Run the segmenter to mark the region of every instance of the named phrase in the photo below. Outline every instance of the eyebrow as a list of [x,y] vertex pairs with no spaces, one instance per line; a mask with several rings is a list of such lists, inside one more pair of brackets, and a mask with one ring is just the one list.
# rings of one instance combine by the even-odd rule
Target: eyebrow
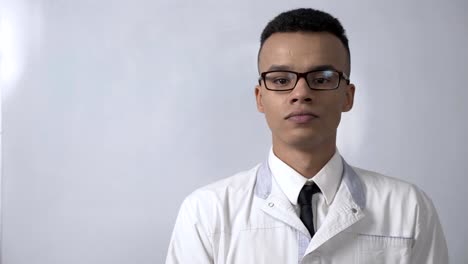
[[[278,65],[274,64],[269,67],[267,71],[283,71],[281,70],[287,71],[291,71],[293,70],[291,66],[287,65]],[[337,70],[334,66],[330,65],[319,65],[317,66],[309,67],[306,72],[312,71],[325,70]]]

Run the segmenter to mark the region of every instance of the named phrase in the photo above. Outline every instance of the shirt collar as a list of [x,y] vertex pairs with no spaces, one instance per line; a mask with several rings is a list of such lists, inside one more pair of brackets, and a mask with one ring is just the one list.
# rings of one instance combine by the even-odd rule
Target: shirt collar
[[325,198],[327,205],[332,203],[341,181],[343,170],[343,161],[337,149],[333,156],[318,173],[309,179],[306,178],[292,168],[281,160],[274,154],[272,149],[270,149],[268,164],[274,179],[293,205],[297,205],[297,199],[302,188],[306,183],[311,182],[317,184]]

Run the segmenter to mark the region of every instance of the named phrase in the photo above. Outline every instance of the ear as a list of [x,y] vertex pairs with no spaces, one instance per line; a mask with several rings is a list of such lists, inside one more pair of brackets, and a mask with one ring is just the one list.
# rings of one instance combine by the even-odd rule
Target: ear
[[351,110],[353,106],[354,102],[355,87],[354,84],[351,83],[345,87],[345,100],[343,105],[342,112],[347,112]]
[[257,109],[259,112],[264,113],[264,109],[262,99],[262,89],[260,85],[257,85],[255,88],[255,93]]

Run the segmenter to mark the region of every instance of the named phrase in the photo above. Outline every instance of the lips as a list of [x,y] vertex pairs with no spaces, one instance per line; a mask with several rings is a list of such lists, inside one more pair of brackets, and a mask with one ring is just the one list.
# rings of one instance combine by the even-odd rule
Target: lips
[[303,124],[311,121],[319,117],[315,114],[311,112],[307,111],[296,111],[289,114],[284,118],[287,120],[289,120],[296,123]]

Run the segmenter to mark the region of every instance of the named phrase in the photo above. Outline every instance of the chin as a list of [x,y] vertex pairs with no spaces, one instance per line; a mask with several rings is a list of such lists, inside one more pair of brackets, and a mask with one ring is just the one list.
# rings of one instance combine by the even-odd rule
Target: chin
[[308,140],[310,141],[293,142],[295,143],[291,144],[294,148],[299,149],[311,149],[315,147],[320,144],[319,142]]
[[297,135],[293,137],[288,138],[290,139],[285,140],[288,144],[289,145],[294,147],[298,149],[308,149],[318,145],[323,141],[321,136],[317,135]]

